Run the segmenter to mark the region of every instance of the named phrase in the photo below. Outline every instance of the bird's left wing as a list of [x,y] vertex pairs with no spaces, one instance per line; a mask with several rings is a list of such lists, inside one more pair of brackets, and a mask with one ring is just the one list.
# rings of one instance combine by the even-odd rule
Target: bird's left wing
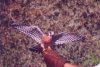
[[26,25],[14,24],[12,26],[17,29],[21,32],[22,32],[36,41],[36,42],[41,43],[41,39],[44,34],[43,33],[38,26]]
[[52,37],[54,45],[55,44],[60,44],[69,43],[74,41],[83,40],[84,38],[84,37],[78,34],[74,33],[61,33]]

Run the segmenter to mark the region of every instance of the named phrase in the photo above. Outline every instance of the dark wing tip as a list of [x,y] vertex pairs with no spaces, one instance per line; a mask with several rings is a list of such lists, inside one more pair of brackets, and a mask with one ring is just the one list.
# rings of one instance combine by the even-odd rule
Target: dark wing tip
[[80,36],[80,41],[83,41],[84,42],[86,38],[85,36]]
[[44,50],[43,49],[40,45],[37,45],[31,48],[28,49],[33,52],[40,53]]

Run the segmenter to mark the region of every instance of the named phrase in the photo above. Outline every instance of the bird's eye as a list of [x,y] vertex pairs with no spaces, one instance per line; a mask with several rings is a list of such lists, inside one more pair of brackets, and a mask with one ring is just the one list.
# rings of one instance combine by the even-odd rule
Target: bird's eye
[[51,36],[55,34],[54,33],[53,31],[49,31],[49,35]]

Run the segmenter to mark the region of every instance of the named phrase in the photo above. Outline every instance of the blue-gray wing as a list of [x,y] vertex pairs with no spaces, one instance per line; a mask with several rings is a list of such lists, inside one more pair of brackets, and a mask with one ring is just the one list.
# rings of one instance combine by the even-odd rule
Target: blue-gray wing
[[82,40],[84,39],[84,37],[79,35],[80,34],[72,33],[60,33],[60,34],[53,36],[53,43],[58,44],[70,43],[70,42]]
[[41,39],[44,34],[43,33],[38,26],[26,25],[19,25],[21,24],[17,25],[16,24],[14,25],[13,23],[13,27],[17,29],[21,32],[22,32],[36,41],[36,42],[41,43]]

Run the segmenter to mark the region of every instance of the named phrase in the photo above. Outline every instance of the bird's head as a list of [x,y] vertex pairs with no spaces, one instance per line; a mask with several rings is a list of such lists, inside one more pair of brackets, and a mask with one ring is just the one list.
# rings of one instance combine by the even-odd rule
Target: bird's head
[[49,30],[48,35],[52,37],[54,35],[54,31],[50,31]]
[[54,34],[54,32],[53,31],[49,31],[48,34],[44,34],[42,38],[42,42],[44,45],[42,46],[46,47],[50,46],[52,42],[52,37]]

